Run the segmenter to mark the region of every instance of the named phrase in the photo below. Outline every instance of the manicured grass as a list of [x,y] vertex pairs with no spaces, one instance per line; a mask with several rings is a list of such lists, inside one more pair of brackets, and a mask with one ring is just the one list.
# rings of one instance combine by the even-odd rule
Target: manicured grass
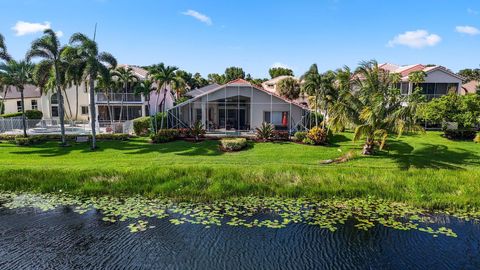
[[239,152],[225,153],[219,150],[217,140],[195,143],[180,141],[156,145],[149,144],[146,138],[138,138],[125,142],[100,142],[98,151],[90,152],[87,144],[75,144],[71,147],[60,148],[55,141],[28,147],[19,147],[5,143],[0,144],[0,189],[45,192],[56,192],[60,190],[83,195],[101,195],[106,194],[115,196],[138,194],[149,196],[163,195],[175,198],[204,200],[248,195],[328,198],[333,196],[349,198],[373,196],[391,200],[407,202],[415,205],[436,208],[451,206],[480,206],[480,145],[472,142],[456,142],[445,140],[438,131],[420,135],[415,135],[389,140],[386,150],[373,157],[360,157],[343,164],[319,165],[321,160],[336,158],[351,149],[359,150],[362,143],[352,143],[350,133],[336,135],[331,146],[311,146],[292,143],[251,143],[247,149]]

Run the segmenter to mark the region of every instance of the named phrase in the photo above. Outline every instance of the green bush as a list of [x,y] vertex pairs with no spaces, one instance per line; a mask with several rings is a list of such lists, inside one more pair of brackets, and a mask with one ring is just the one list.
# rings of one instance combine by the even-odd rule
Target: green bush
[[37,110],[26,110],[25,113],[26,118],[29,119],[33,119],[37,120],[42,119],[43,115],[43,113],[41,111]]
[[228,151],[226,152],[235,151],[239,151],[243,149],[247,146],[247,140],[244,138],[224,138],[220,140],[220,147],[222,151]]
[[176,139],[179,135],[178,130],[174,129],[162,129],[157,132],[157,133],[153,135],[152,133],[151,137],[151,141],[154,143],[163,143],[172,141]]
[[206,132],[207,131],[203,128],[203,124],[199,121],[198,121],[190,128],[189,132],[189,136],[193,137],[196,141],[201,137],[205,137],[204,136]]
[[21,136],[23,135],[17,135],[14,140],[14,143],[18,146],[29,146],[38,143],[42,141],[38,136],[26,137]]
[[303,142],[307,144],[318,145],[323,145],[327,143],[328,135],[327,131],[323,129],[320,127],[316,126],[309,130]]
[[473,140],[476,136],[476,131],[472,129],[444,129],[444,136],[449,139],[452,140]]
[[294,140],[298,142],[303,142],[307,135],[307,132],[303,131],[297,131],[294,135]]
[[136,135],[139,136],[145,136],[149,134],[152,122],[151,117],[140,117],[133,120],[133,129]]
[[0,117],[6,118],[21,117],[22,115],[22,113],[20,112],[15,112],[17,113],[12,113],[4,114],[0,115]]
[[[156,118],[156,126],[157,130],[163,129],[167,129],[168,128],[167,123],[167,119],[166,115],[168,114],[161,112],[160,112],[155,115],[157,116],[152,116],[150,117],[154,119],[152,119],[151,124],[154,124]],[[155,126],[150,126],[151,130],[155,130]],[[164,119],[163,122],[163,127],[161,127],[162,118]]]
[[274,126],[268,123],[264,122],[263,122],[261,126],[257,128],[256,129],[256,133],[257,139],[264,141],[271,139],[274,130]]
[[477,134],[475,138],[474,139],[475,144],[476,143],[480,143],[480,132],[478,133]]
[[273,130],[272,133],[271,139],[275,141],[286,141],[290,140],[290,135],[288,131],[282,130]]

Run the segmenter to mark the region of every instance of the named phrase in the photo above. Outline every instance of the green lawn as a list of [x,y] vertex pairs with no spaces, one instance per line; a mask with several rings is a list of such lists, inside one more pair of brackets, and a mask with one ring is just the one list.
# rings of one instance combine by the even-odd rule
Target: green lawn
[[442,138],[440,133],[430,132],[423,135],[415,135],[389,140],[386,150],[373,157],[361,157],[343,164],[319,165],[320,160],[336,158],[351,149],[360,149],[361,144],[352,142],[350,133],[336,135],[331,146],[311,146],[292,143],[252,143],[247,150],[235,153],[225,153],[218,151],[218,141],[206,141],[199,144],[181,141],[156,145],[149,144],[146,138],[138,138],[125,142],[100,142],[98,151],[90,152],[87,144],[75,144],[71,147],[61,148],[54,142],[27,147],[19,147],[6,143],[0,143],[0,189],[51,192],[61,190],[79,194],[96,195],[104,194],[115,195],[141,194],[148,196],[162,195],[171,197],[189,199],[210,199],[249,195],[270,196],[344,197],[348,198],[372,196],[398,201],[404,201],[420,206],[439,208],[450,206],[480,206],[480,145],[472,142],[454,142]]

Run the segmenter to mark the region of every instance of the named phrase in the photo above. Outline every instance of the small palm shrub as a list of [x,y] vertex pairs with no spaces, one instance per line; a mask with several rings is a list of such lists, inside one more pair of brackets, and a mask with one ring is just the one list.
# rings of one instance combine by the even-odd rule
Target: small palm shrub
[[474,139],[475,144],[476,143],[480,143],[480,132],[478,133],[477,134],[475,138]]
[[155,134],[151,135],[151,141],[154,143],[163,143],[172,141],[178,137],[178,131],[175,129],[161,129]]
[[190,128],[189,135],[192,136],[196,141],[200,140],[198,139],[205,136],[206,131],[203,127],[203,124],[199,121],[198,121],[191,127]]
[[247,140],[244,138],[224,138],[220,140],[220,147],[222,151],[230,152],[233,151],[239,151],[243,149],[247,146]]
[[328,136],[328,132],[324,129],[318,126],[316,126],[309,130],[306,136],[306,137],[303,141],[304,143],[314,145],[323,145],[327,143]]
[[295,132],[294,136],[294,140],[298,142],[303,142],[307,135],[307,132],[302,131],[298,131],[296,132]]
[[274,126],[268,123],[264,122],[263,122],[261,126],[256,128],[256,133],[257,139],[264,141],[266,141],[272,138],[273,133],[274,129]]

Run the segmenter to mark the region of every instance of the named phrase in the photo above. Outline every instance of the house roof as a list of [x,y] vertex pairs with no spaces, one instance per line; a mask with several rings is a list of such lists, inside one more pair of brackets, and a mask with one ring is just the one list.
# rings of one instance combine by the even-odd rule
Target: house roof
[[[24,98],[40,98],[41,96],[41,92],[39,88],[33,85],[25,85],[24,91]],[[1,98],[5,97],[6,100],[17,99],[21,99],[20,92],[16,90],[17,89],[11,87],[6,93],[4,92],[2,93]]]
[[464,94],[476,93],[474,92],[476,92],[478,87],[479,87],[479,81],[478,81],[472,80],[474,81],[471,81],[462,85],[462,89]]
[[[290,100],[284,97],[272,92],[265,89],[259,86],[251,84],[251,83],[243,79],[237,79],[222,85],[214,84],[202,93],[197,95],[196,96],[173,107],[173,108],[180,107],[181,107],[198,99],[201,97],[211,93],[215,92],[224,88],[228,86],[242,86],[251,87],[258,90],[263,92],[269,95],[274,96],[288,103],[295,105],[304,109],[308,109],[309,108],[295,101]],[[199,90],[201,89],[196,89]]]
[[145,79],[148,75],[148,71],[138,66],[125,64],[120,64],[116,66],[118,67],[131,68],[134,74],[140,78],[141,79]]
[[296,79],[295,77],[286,75],[281,75],[266,81],[262,83],[262,85],[267,84],[276,84],[283,79],[288,78],[292,78]]
[[211,90],[220,86],[220,85],[215,83],[199,88],[195,89],[190,91],[185,94],[186,96],[195,97]]
[[439,70],[459,79],[461,80],[465,79],[463,77],[457,74],[442,66],[438,65],[431,66],[427,66],[420,64],[416,64],[401,66],[389,63],[386,63],[379,65],[379,69],[380,68],[390,72],[391,73],[397,73],[401,74],[402,78],[402,81],[408,81],[408,78],[409,74],[415,71],[423,71],[428,74],[434,71]]

